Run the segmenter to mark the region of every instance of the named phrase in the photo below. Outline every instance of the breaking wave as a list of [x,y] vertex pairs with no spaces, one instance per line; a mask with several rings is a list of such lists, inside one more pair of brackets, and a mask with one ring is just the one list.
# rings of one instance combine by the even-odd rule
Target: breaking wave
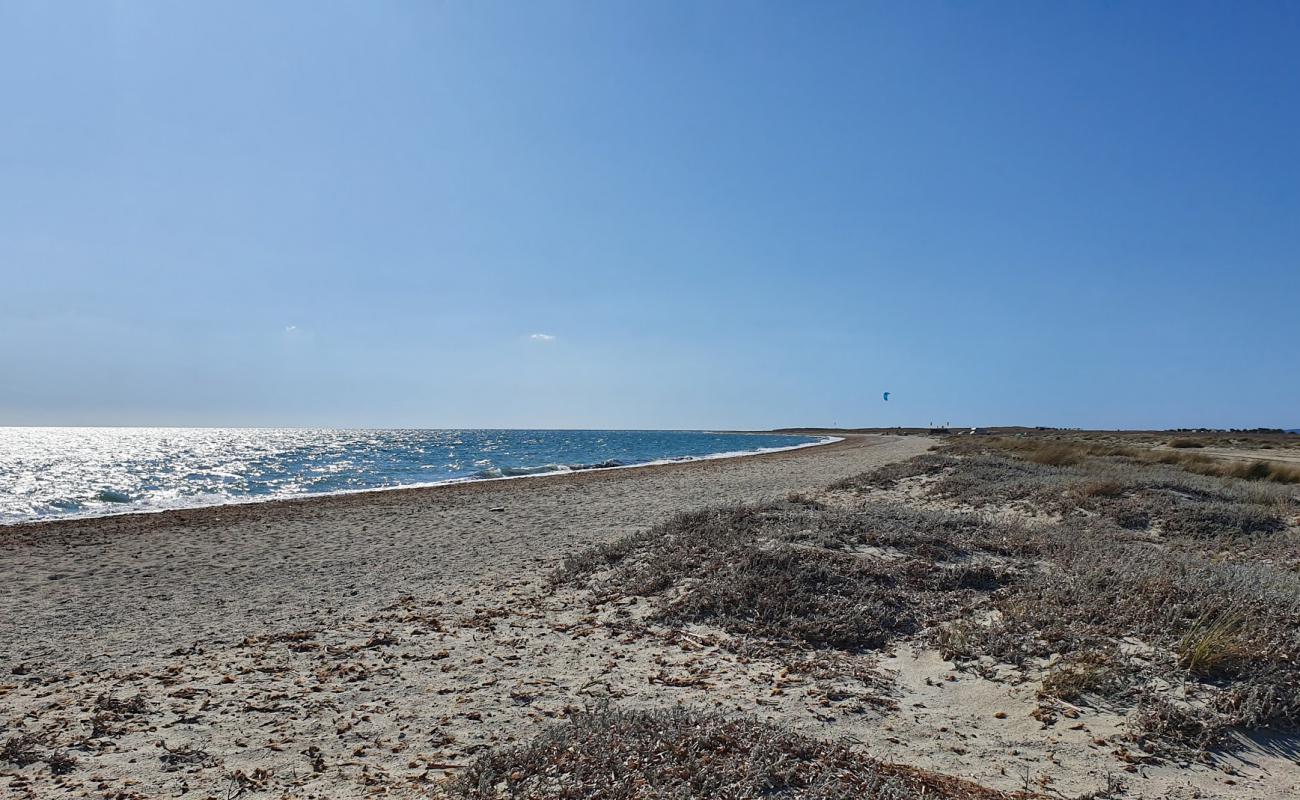
[[95,428],[0,428],[0,524],[72,516],[92,516],[478,480],[517,478],[749,454],[822,443],[827,437],[688,431],[419,430]]

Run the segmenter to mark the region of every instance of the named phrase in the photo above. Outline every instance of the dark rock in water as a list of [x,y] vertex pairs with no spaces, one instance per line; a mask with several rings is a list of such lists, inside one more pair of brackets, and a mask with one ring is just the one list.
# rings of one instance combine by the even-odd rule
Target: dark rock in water
[[120,491],[109,489],[103,489],[97,495],[97,499],[103,502],[116,503],[129,503],[133,499],[128,495]]

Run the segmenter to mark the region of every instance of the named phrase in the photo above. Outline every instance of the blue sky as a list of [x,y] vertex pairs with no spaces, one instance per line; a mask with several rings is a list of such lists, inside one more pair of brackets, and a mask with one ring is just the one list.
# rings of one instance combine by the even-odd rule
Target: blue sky
[[1287,3],[434,3],[9,3],[0,12],[0,424],[226,424],[469,427],[762,427],[783,425],[1012,424],[1120,427],[1300,425],[1300,6]]

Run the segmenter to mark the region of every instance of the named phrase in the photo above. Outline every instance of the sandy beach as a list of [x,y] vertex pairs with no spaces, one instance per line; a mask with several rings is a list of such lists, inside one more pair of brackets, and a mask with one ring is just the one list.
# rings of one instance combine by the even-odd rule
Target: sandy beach
[[[1300,789],[1300,774],[1286,740],[1255,740],[1206,762],[1152,758],[1128,745],[1125,713],[1112,707],[1044,701],[1035,672],[1013,672],[986,660],[961,668],[916,636],[856,654],[837,649],[757,647],[714,626],[656,623],[654,599],[550,582],[566,556],[646,530],[681,511],[783,500],[828,514],[861,512],[880,502],[928,503],[923,474],[889,490],[836,490],[832,483],[927,453],[934,442],[925,436],[851,436],[842,442],[793,451],[672,465],[19,526],[0,529],[0,744],[0,790],[11,797],[431,797],[488,750],[527,742],[582,709],[695,709],[771,721],[820,740],[846,742],[875,758],[972,781],[993,790],[1034,797],[1285,797]],[[887,547],[863,550],[887,564],[905,554]]]
[[655,2],[89,3],[5,0],[0,20],[6,113],[0,142],[0,800],[1300,800],[1300,360],[1297,355],[1300,14],[1292,3],[1040,3],[1014,10],[1000,4]]
[[678,511],[709,505],[760,501],[804,489],[923,451],[930,443],[918,438],[857,437],[851,440],[802,450],[650,467],[334,496],[0,527],[0,619],[0,649],[8,662],[65,668],[117,668],[166,649],[229,641],[289,626],[325,626],[379,609],[403,595],[424,596],[485,581],[520,580],[550,569],[566,553],[642,529]]
[[[448,627],[453,610],[463,617],[532,593],[565,554],[648,527],[681,510],[778,498],[922,452],[931,444],[923,438],[866,436],[808,449],[682,464],[113,517],[11,526],[0,530],[0,643],[4,677],[0,678],[0,720],[9,732],[26,719],[57,728],[70,743],[95,713],[95,699],[105,693],[145,694],[166,709],[145,734],[127,734],[107,750],[78,756],[84,766],[56,779],[67,787],[134,786],[146,797],[184,785],[220,796],[225,778],[241,764],[249,774],[271,762],[302,759],[299,750],[335,743],[334,723],[301,705],[247,717],[207,702],[205,715],[194,710],[211,688],[177,691],[178,682],[215,688],[243,685],[244,677],[221,682],[248,669],[260,685],[295,676],[250,666],[248,643],[302,631],[329,632],[341,642],[416,598],[440,608],[435,629]],[[375,694],[372,687],[341,706],[332,691],[334,714],[363,715],[377,702],[420,716],[430,711],[421,705],[448,689],[448,664],[424,660],[416,674]],[[157,757],[159,739],[168,747],[192,747],[206,754],[193,764],[198,773],[165,769]],[[32,766],[30,779],[0,767],[11,792],[42,796],[57,789]],[[351,778],[333,773],[313,781],[333,797],[361,791]],[[402,772],[414,755],[431,751],[427,742],[410,741],[400,758]],[[292,742],[271,743],[262,727],[293,728]],[[447,647],[423,638],[428,660]],[[393,630],[416,627],[419,623],[392,621]],[[495,731],[466,741],[494,741]],[[569,693],[555,710],[582,697]],[[305,730],[290,717],[311,717]]]

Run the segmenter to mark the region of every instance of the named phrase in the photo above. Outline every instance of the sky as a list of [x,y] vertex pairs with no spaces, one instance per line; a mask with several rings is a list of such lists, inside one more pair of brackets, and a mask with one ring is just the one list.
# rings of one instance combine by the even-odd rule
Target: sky
[[0,424],[671,428],[1026,424],[1087,427],[1300,426],[1300,4],[1289,3],[437,2],[5,3],[0,22]]

